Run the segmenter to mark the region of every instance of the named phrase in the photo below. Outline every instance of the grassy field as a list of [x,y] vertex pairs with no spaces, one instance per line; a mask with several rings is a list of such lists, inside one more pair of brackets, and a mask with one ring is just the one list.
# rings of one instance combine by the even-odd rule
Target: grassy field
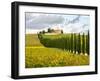
[[[26,68],[30,68],[45,67],[49,67],[64,66],[74,66],[85,65],[89,65],[89,56],[74,54],[67,51],[56,48],[52,48],[44,47],[40,42],[37,35],[27,34],[26,36],[26,40],[25,55],[25,66]],[[54,37],[55,39],[55,36]]]
[[36,34],[32,35],[34,34],[26,34],[25,39],[25,44],[26,48],[28,46],[33,46],[31,47],[38,46],[42,46],[42,45],[39,40],[37,35]]

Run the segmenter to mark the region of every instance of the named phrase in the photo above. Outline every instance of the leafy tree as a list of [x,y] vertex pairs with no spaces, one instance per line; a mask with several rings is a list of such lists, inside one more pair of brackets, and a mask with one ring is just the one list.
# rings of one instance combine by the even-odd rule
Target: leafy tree
[[48,33],[51,33],[52,30],[49,28],[48,29]]
[[42,33],[45,34],[45,30],[43,30]]

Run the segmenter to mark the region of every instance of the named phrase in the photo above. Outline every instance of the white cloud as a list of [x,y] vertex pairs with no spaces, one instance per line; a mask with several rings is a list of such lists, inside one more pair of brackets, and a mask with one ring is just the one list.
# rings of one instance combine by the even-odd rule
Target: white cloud
[[76,33],[80,33],[88,31],[89,27],[88,25],[87,25],[83,27],[84,24],[82,23],[71,23],[65,26],[64,27],[63,29],[64,33],[73,33],[71,32]]
[[26,32],[31,33],[36,33],[42,30],[46,30],[45,31],[49,28],[52,28],[59,27],[59,29],[63,29],[64,33],[70,33],[74,32],[72,33],[87,32],[89,29],[89,23],[90,21],[89,16],[83,15],[74,15],[70,14],[72,15],[69,15],[65,14],[67,15],[63,14],[48,14],[44,13],[46,14],[42,13],[26,13]]
[[[33,29],[41,29],[46,27],[50,25],[59,24],[61,24],[64,20],[63,16],[58,15],[54,14],[48,14],[50,15],[46,14],[42,14],[34,13],[29,13],[27,14],[26,12],[26,28]],[[32,15],[29,15],[30,14]],[[36,15],[35,16],[35,14],[36,14]]]

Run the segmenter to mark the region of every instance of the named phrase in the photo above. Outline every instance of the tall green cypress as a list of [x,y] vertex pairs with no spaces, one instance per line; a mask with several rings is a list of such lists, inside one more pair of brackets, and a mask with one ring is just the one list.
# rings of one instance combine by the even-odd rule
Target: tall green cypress
[[78,35],[77,46],[77,50],[80,55],[81,52],[81,41],[80,32]]
[[66,35],[65,44],[66,51],[67,49],[68,51],[67,47],[68,47],[67,43],[68,45],[67,40],[68,40]]
[[73,33],[71,33],[71,51],[73,54]]
[[68,49],[70,52],[70,38],[68,33]]
[[90,46],[89,48],[90,44],[90,35],[88,30],[88,54],[90,54],[90,51],[89,53],[90,50]]
[[74,32],[73,34],[73,53],[74,51]]
[[89,56],[89,30],[86,38],[86,52]]
[[82,39],[82,52],[84,55],[85,51],[85,36],[83,32]]
[[78,36],[76,32],[76,53],[78,50],[78,44],[77,39],[78,41]]
[[69,52],[69,38],[67,34],[67,49]]
[[70,38],[68,34],[68,49],[70,52]]
[[86,48],[87,38],[86,40],[87,35],[85,35],[84,38],[84,46],[85,44],[84,49],[85,54],[86,52]]
[[74,33],[74,51],[76,54],[76,33]]
[[71,51],[71,33],[70,35],[70,53]]
[[65,48],[67,51],[67,41],[66,37],[64,38],[65,42]]
[[65,44],[66,46],[66,50],[68,50],[68,35],[66,35],[66,40],[65,38],[66,42]]

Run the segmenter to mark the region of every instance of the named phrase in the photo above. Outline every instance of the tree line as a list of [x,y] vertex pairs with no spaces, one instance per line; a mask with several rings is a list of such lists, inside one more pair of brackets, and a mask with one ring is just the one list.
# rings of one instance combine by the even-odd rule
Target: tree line
[[70,52],[78,54],[83,53],[83,54],[87,53],[89,56],[89,30],[87,34],[83,33],[84,34],[76,33],[66,34],[62,34],[59,36],[56,35],[55,38],[52,39],[52,35],[51,37],[47,35],[47,36],[43,34],[38,34],[38,38],[39,38],[41,43],[46,47],[60,48],[61,49],[66,50]]
[[[38,33],[40,34],[51,33],[55,31],[54,29],[48,28],[47,31],[43,30]],[[63,34],[63,30],[61,30],[62,35]]]

